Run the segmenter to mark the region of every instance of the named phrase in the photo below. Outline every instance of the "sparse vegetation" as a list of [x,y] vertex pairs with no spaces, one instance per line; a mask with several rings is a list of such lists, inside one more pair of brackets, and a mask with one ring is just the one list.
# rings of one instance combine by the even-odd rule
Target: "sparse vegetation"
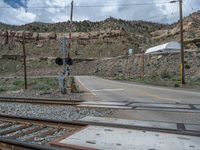
[[175,87],[180,87],[179,83],[175,83],[174,86]]
[[165,71],[162,71],[160,76],[161,76],[162,79],[167,79],[165,78],[169,79],[171,78],[171,77],[168,71],[164,70]]
[[[38,78],[34,79],[28,79],[28,89],[34,91],[42,93],[51,92],[59,89],[58,84],[58,80],[55,78]],[[24,89],[24,80],[22,79],[2,79],[0,82],[1,86],[0,87],[0,92],[12,91],[16,91]]]
[[185,67],[186,69],[190,69],[192,67],[188,64],[186,64]]
[[[166,25],[141,21],[128,21],[120,19],[116,19],[111,17],[103,21],[95,22],[88,21],[74,22],[75,32],[86,32],[80,35],[84,37],[83,39],[73,40],[71,54],[71,58],[96,58],[100,60],[104,57],[111,57],[120,56],[120,59],[111,60],[111,62],[104,60],[97,63],[96,61],[90,63],[86,61],[82,62],[77,62],[72,68],[73,74],[84,74],[114,77],[115,79],[122,80],[134,80],[138,82],[142,82],[154,84],[161,84],[165,85],[176,86],[177,78],[179,78],[179,60],[180,56],[174,55],[163,55],[162,60],[156,56],[154,57],[145,58],[145,76],[144,80],[137,76],[141,76],[141,57],[134,55],[134,59],[125,57],[129,48],[133,49],[135,54],[140,53],[141,49],[142,49],[172,40],[176,40],[179,38],[179,34],[174,32],[174,29],[176,29],[177,23],[170,25]],[[38,35],[36,40],[26,44],[27,54],[27,58],[35,58],[35,60],[27,60],[27,67],[28,75],[34,76],[35,75],[56,75],[59,71],[59,67],[54,63],[53,59],[47,59],[47,57],[55,57],[59,56],[59,39],[51,39],[46,36],[46,39],[41,40]],[[21,26],[15,26],[0,24],[0,29],[23,30],[34,32],[67,32],[66,26],[70,23],[68,22],[59,23],[53,24],[37,22]],[[23,60],[6,60],[0,59],[0,71],[2,76],[15,75],[23,76]],[[193,54],[193,52],[187,52],[185,56],[185,66],[187,75],[194,75],[198,74],[199,60],[199,53]],[[9,42],[9,45],[1,45],[2,54],[15,54],[22,55],[22,44]],[[195,34],[197,39],[187,40],[186,47],[190,48],[192,46],[196,47],[194,42],[198,43],[198,37],[196,33],[199,32],[199,28],[191,28],[189,36],[191,38]],[[32,87],[38,90],[50,90],[46,83],[42,83]],[[21,86],[21,82],[15,82],[13,86]],[[93,39],[87,38],[95,33],[95,38]],[[121,32],[119,33],[111,32],[115,30]],[[45,34],[41,33],[44,36],[45,38]]]

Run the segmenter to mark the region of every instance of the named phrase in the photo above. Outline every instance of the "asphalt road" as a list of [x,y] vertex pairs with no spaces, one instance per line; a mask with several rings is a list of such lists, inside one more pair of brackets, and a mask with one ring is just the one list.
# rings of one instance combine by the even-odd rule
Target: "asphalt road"
[[200,92],[198,92],[169,88],[160,87],[147,85],[142,85],[131,83],[125,83],[117,81],[103,79],[98,77],[90,76],[77,76],[76,78],[78,79],[81,84],[100,100],[111,101],[118,101],[149,102],[156,102],[179,103],[200,104]]
[[[76,79],[86,90],[90,91],[93,96],[97,98],[93,99],[97,101],[102,101],[133,102],[156,103],[167,103],[174,104],[178,103],[183,104],[200,104],[200,92],[191,91],[182,89],[170,88],[161,87],[148,85],[143,85],[118,81],[108,80],[97,77],[91,76],[77,76]],[[121,118],[132,119],[146,120],[165,121],[185,123],[195,123],[200,124],[200,111],[184,112],[177,110],[179,109],[167,110],[161,109],[155,110],[149,109],[151,110],[132,110],[120,111],[122,110],[117,111],[116,116]]]

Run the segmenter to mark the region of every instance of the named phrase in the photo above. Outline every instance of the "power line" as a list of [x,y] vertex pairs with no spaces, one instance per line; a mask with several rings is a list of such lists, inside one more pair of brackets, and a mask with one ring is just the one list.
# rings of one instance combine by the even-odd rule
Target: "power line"
[[[103,4],[87,5],[74,5],[74,7],[110,7],[117,6],[124,7],[135,6],[139,6],[152,5],[156,5],[154,4],[158,5],[171,4],[171,2],[164,2],[158,3],[152,2],[148,2],[146,3],[135,3],[119,4]],[[35,9],[50,8],[63,8],[72,7],[69,5],[65,5],[67,6],[28,6],[28,8]],[[0,9],[14,8],[16,7],[8,7],[4,6],[6,7],[0,7]],[[19,8],[21,7],[17,7],[15,8]]]
[[174,6],[176,5],[173,5],[171,11],[170,12],[170,16],[168,15],[159,15],[151,17],[146,18],[146,20],[151,21],[152,20],[159,19],[163,19],[167,17],[168,19],[169,17],[169,21],[171,19],[174,14],[174,9],[175,11]]
[[[191,3],[190,0],[188,1],[190,6],[192,9],[193,10],[195,9],[193,8]],[[185,3],[185,2],[184,1],[184,3]]]
[[149,21],[162,18],[165,18],[169,15],[156,15],[158,16],[154,16],[146,18],[147,19],[144,19]]
[[108,7],[113,6],[119,6],[123,7],[130,6],[136,6],[143,5],[141,6],[148,5],[155,5],[156,4],[157,5],[170,4],[170,2],[165,2],[159,3],[150,2],[146,3],[136,3],[122,4],[103,4],[89,5],[80,5],[78,6],[78,5],[74,7],[106,7],[105,6],[107,7],[110,6]]
[[147,18],[151,20],[151,19],[155,20],[154,19],[167,17],[171,18],[174,13],[174,3],[172,7],[171,6],[172,9],[170,11],[170,16],[168,15],[161,15],[163,16],[159,15],[153,17]]
[[170,19],[171,19],[174,13],[175,4],[171,4],[173,5],[171,10]]
[[[194,18],[193,18],[192,14],[190,17],[192,20],[196,25],[200,25],[200,21],[198,21]],[[191,5],[189,5],[192,10],[194,10],[191,3],[189,4]],[[185,4],[185,3],[184,1],[183,3],[185,7],[189,6]],[[190,1],[189,0],[189,2],[190,2]]]

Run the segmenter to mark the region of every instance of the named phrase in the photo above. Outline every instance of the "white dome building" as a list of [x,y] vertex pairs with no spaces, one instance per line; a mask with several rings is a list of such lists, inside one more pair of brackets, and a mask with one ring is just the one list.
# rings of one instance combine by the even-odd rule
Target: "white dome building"
[[174,41],[160,45],[147,49],[148,50],[144,53],[147,54],[154,54],[167,53],[171,53],[180,52],[181,48],[181,47],[180,43],[176,42],[177,41]]

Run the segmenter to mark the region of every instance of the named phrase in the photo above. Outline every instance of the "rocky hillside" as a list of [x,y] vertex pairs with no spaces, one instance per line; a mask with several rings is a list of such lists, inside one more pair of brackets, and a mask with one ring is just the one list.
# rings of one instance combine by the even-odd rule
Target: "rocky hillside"
[[[149,47],[159,44],[164,43],[168,41],[175,40],[179,41],[179,30],[180,26],[179,22],[172,25],[167,25],[161,24],[142,21],[129,21],[113,18],[111,17],[103,21],[95,22],[88,21],[74,22],[73,26],[72,55],[75,57],[85,58],[96,57],[110,57],[117,56],[126,55],[129,48],[133,49],[135,53],[139,53]],[[59,55],[59,46],[60,38],[64,36],[68,37],[68,30],[69,22],[57,23],[53,24],[45,23],[40,23],[36,22],[20,26],[15,26],[3,24],[0,24],[0,39],[1,45],[0,50],[2,51],[1,55],[9,52],[11,54],[21,54],[21,45],[19,42],[23,30],[26,31],[26,38],[27,42],[26,46],[28,49],[28,56],[31,57],[43,56],[52,57]],[[200,47],[200,12],[196,12],[185,18],[184,19],[184,36],[187,49],[192,49]],[[6,38],[5,36],[9,36]]]
[[[73,34],[72,55],[79,57],[109,57],[113,56],[126,55],[128,48],[133,48],[136,54],[141,48],[144,44],[148,44],[153,42],[151,39],[151,32],[164,28],[167,28],[167,25],[160,24],[141,21],[128,21],[117,19],[111,17],[103,21],[97,22],[86,21],[78,22],[74,22],[73,30]],[[44,55],[53,56],[58,55],[60,37],[64,36],[68,36],[68,30],[69,22],[64,23],[49,24],[45,23],[33,23],[20,26],[15,26],[0,24],[0,36],[8,34],[9,38],[1,37],[1,45],[0,49],[5,53],[9,52],[13,54],[19,54],[21,48],[20,44],[18,40],[21,35],[23,30],[27,31],[26,32],[27,46],[30,50],[28,53],[31,58],[37,55]],[[7,29],[8,33],[5,33]],[[13,38],[9,36],[15,36]]]
[[[187,17],[184,18],[183,25],[184,34],[185,46],[186,49],[190,49],[199,48],[200,46],[200,11],[199,11],[192,14]],[[156,42],[157,43],[161,43],[164,41],[176,40],[179,41],[180,37],[180,24],[179,22],[170,26],[170,28],[166,29],[157,30],[153,32],[151,32],[152,38],[152,40]]]
[[[103,21],[97,22],[84,21],[82,22],[74,22],[72,38],[72,47],[71,54],[73,58],[76,58],[71,70],[73,75],[95,75],[107,77],[127,79],[141,77],[142,71],[142,58],[141,51],[151,46],[163,43],[168,41],[175,40],[179,41],[180,34],[179,33],[180,24],[176,23],[172,25],[165,25],[140,21],[127,21],[113,18],[109,18]],[[22,46],[21,42],[23,30],[25,31],[27,60],[28,75],[56,75],[63,68],[57,66],[54,62],[55,57],[59,56],[60,39],[64,36],[68,38],[69,34],[66,28],[70,22],[65,23],[48,24],[42,23],[33,23],[21,26],[15,26],[0,24],[0,56],[4,59],[0,59],[0,74],[6,76],[11,75],[15,76],[18,75],[23,76],[23,64],[20,56],[22,55]],[[185,57],[185,65],[187,82],[194,82],[199,84],[200,69],[200,12],[196,12],[185,18],[184,19],[184,32],[185,46],[187,50]],[[180,62],[180,54],[167,55],[154,55],[145,56],[144,68],[144,73],[147,80],[152,79],[152,82],[159,80],[163,82],[170,80],[173,84],[179,82],[180,70],[179,66]],[[127,57],[127,52],[129,48],[133,49],[135,54],[131,57]],[[11,59],[20,58],[15,60],[6,59],[5,55],[15,55]],[[86,58],[93,58],[91,59],[84,59]]]

